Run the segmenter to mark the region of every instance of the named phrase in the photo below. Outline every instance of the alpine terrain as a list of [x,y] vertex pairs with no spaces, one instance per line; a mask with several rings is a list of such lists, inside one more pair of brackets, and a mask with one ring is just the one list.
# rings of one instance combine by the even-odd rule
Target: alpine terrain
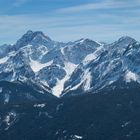
[[0,46],[0,140],[81,140],[79,139],[88,140],[140,140],[140,43],[127,35],[110,44],[94,41],[87,38],[83,38],[76,41],[68,42],[67,43],[54,41],[49,37],[39,31],[27,31],[15,44],[11,45],[5,44]]

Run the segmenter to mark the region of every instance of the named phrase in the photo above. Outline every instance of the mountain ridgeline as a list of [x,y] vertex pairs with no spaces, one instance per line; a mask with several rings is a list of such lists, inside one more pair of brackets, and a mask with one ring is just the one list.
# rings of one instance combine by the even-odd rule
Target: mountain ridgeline
[[[117,41],[111,44],[104,44],[88,39],[82,39],[72,42],[65,43],[59,42],[54,41],[39,31],[35,32],[29,31],[21,37],[14,45],[6,45],[0,46],[0,82],[5,81],[13,83],[17,82],[27,83],[31,85],[37,85],[46,89],[46,94],[51,94],[58,97],[81,94],[87,93],[92,91],[92,93],[97,93],[101,91],[112,90],[116,88],[132,88],[130,83],[135,82],[138,86],[140,82],[140,43],[134,39],[130,37],[126,36],[121,38]],[[6,93],[9,97],[10,102],[10,94]]]
[[55,41],[41,32],[28,31],[13,45],[4,45],[0,46],[0,139],[3,140],[82,140],[140,140],[140,85],[140,43],[134,39],[128,36],[122,37],[118,40],[110,44],[101,43],[90,39],[81,39],[76,41],[64,43]]

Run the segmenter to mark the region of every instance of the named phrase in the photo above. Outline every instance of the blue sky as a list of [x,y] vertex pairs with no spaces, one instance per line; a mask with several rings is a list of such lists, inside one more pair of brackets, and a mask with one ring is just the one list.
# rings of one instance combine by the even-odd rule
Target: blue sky
[[0,3],[0,44],[9,43],[15,43],[18,38],[24,34],[27,30],[31,30],[35,31],[39,30],[44,32],[45,34],[49,36],[54,40],[67,42],[67,41],[80,39],[81,38],[88,38],[100,41],[111,42],[118,39],[119,37],[127,35],[132,37],[140,41],[140,0],[1,0]]

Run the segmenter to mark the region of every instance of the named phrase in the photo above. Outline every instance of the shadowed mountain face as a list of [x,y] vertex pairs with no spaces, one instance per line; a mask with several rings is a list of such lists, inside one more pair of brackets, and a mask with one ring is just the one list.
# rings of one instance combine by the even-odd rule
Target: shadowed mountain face
[[140,101],[140,43],[131,37],[126,36],[111,44],[101,43],[87,39],[82,39],[72,42],[65,43],[54,41],[39,31],[36,32],[28,31],[13,45],[4,45],[0,46],[0,139],[5,140],[81,140],[79,139],[88,140],[140,140]]
[[32,102],[24,104],[1,105],[0,108],[0,138],[3,140],[12,140],[10,139],[19,140],[23,139],[30,140],[44,140],[48,139],[55,140],[77,140],[81,139],[85,140],[89,140],[93,139],[98,140],[102,140],[106,139],[111,140],[139,140],[140,136],[140,101],[140,95],[138,90],[133,90],[133,92],[129,90],[118,91],[110,92],[107,94],[102,93],[98,94],[90,94],[73,97],[67,97],[59,99],[55,99],[49,100],[45,102]]
[[140,48],[140,44],[134,39],[128,36],[120,38],[119,40],[111,44],[102,44],[98,42],[87,39],[82,39],[72,42],[65,43],[59,42],[54,41],[39,31],[35,32],[29,31],[21,37],[14,45],[4,45],[0,47],[2,48],[0,52],[1,56],[0,61],[0,81],[16,82],[21,79],[24,82],[29,81],[33,81],[37,84],[39,84],[49,88],[49,92],[54,95],[58,97],[65,95],[77,95],[77,91],[80,91],[80,94],[91,92],[95,93],[100,91],[109,87],[112,89],[117,88],[118,85],[113,84],[120,82],[125,83],[123,88],[127,88],[127,83],[135,82],[139,84],[140,70],[139,64]]
[[51,40],[48,36],[45,36],[42,32],[36,31],[38,32],[29,31],[21,37],[14,45],[5,45],[1,46],[2,50],[0,53],[1,53],[0,65],[0,81],[8,81],[10,82],[17,81],[17,79],[31,80],[36,81],[37,84],[41,83],[42,84],[47,87],[51,89],[51,93],[52,93],[56,96],[60,96],[62,92],[64,89],[64,83],[69,79],[71,75],[79,64],[80,64],[87,55],[94,52],[97,48],[101,46],[101,44],[97,42],[87,39],[83,39],[73,42],[64,43]]

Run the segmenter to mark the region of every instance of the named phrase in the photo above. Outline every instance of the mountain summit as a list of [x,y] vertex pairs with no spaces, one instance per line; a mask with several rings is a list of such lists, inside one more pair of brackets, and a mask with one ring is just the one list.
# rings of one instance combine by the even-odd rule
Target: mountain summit
[[47,87],[47,92],[54,95],[58,97],[66,95],[77,95],[77,93],[81,93],[81,94],[89,92],[95,93],[104,90],[112,90],[116,88],[131,88],[131,83],[139,85],[140,81],[140,66],[139,68],[140,60],[140,43],[134,39],[128,36],[122,37],[117,41],[111,44],[103,44],[93,40],[89,39],[82,39],[72,42],[65,43],[59,42],[54,41],[40,31],[32,32],[34,31],[29,31],[21,37],[14,45],[7,45],[1,46],[2,50],[0,51],[1,55],[0,62],[0,81],[15,82],[20,81],[24,82],[29,81],[33,81],[33,83],[38,84],[43,87]]
[[140,114],[140,93],[140,43],[131,37],[122,37],[116,41],[110,44],[102,43],[88,39],[81,39],[76,41],[65,43],[52,40],[41,32],[28,31],[13,45],[6,45],[0,46],[0,127],[0,138],[3,140],[19,140],[23,139],[30,140],[60,140],[83,140],[101,139],[114,140],[114,139],[121,140],[139,140],[140,136],[139,118]]
[[43,32],[39,31],[34,32],[30,30],[28,31],[26,32],[28,33],[26,33],[17,41],[16,45],[17,47],[21,47],[31,44],[37,45],[46,44],[50,43],[52,41],[49,37],[44,35]]

